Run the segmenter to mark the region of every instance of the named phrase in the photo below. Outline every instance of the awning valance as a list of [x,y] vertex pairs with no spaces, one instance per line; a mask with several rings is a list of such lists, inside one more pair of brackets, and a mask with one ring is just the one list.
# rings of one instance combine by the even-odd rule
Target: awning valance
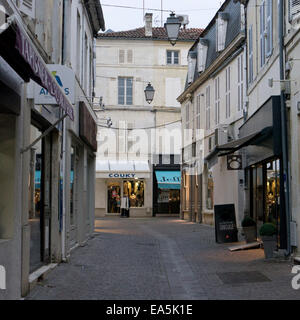
[[0,54],[6,61],[20,76],[25,82],[29,82],[31,79],[47,90],[55,98],[58,105],[64,110],[71,120],[74,120],[74,112],[72,104],[69,101],[51,73],[48,69],[46,64],[41,56],[38,52],[34,44],[27,33],[19,23],[16,18],[12,18],[9,27],[0,33]]
[[155,173],[158,185],[158,188],[163,189],[180,189],[181,183],[181,172],[179,171],[156,171]]

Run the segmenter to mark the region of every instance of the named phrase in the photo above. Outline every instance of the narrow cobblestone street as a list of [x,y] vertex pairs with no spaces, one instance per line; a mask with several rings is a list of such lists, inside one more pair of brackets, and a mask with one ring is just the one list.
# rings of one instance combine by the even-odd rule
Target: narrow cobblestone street
[[291,275],[292,263],[285,261],[265,261],[262,249],[233,252],[228,251],[229,245],[215,244],[213,227],[190,223],[173,218],[146,218],[134,219],[106,218],[96,220],[94,238],[89,241],[86,246],[77,248],[72,252],[70,262],[59,265],[42,281],[35,287],[27,298],[32,300],[49,299],[139,300],[143,299],[147,300],[176,299],[180,300],[225,299],[300,299],[300,292],[292,289],[291,285],[292,273]]

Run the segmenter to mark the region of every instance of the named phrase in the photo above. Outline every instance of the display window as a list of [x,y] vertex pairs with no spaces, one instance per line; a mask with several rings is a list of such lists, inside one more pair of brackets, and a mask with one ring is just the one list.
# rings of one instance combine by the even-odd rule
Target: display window
[[132,181],[124,181],[123,184],[123,196],[125,197],[129,197],[130,205],[131,208],[135,208],[144,207],[144,193],[145,185],[144,181],[139,180],[136,180]]

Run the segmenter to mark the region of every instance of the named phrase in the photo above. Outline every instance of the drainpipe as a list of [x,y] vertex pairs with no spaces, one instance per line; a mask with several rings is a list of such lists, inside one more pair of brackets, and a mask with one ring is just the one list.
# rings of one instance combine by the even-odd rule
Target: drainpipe
[[[280,99],[281,105],[281,118],[282,142],[283,164],[284,186],[285,205],[287,230],[287,245],[286,256],[289,256],[291,254],[290,227],[291,216],[290,209],[290,182],[289,169],[288,146],[288,139],[287,116],[285,100],[285,90],[281,87]],[[285,80],[284,59],[284,0],[279,0],[278,11],[279,9],[279,48],[280,70],[280,79],[281,83]]]

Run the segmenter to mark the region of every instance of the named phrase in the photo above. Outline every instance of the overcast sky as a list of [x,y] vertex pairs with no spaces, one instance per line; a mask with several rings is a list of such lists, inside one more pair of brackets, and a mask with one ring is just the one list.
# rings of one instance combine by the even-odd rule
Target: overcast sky
[[[112,5],[125,6],[143,8],[143,2],[146,9],[145,12],[149,12],[153,13],[153,26],[161,26],[161,11],[152,11],[148,9],[161,9],[161,1],[163,4],[163,10],[173,10],[177,14],[184,14],[189,16],[189,27],[205,28],[208,24],[224,1],[216,0],[101,0],[106,26],[106,30],[111,29],[114,31],[128,30],[144,26],[143,17],[143,9],[122,8],[105,6],[105,4]],[[163,12],[163,23],[167,18],[170,12]]]

